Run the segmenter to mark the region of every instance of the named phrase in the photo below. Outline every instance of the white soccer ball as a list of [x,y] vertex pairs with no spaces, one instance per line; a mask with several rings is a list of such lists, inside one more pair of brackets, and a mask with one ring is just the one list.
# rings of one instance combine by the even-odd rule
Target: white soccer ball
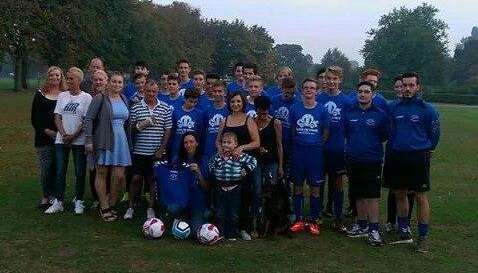
[[174,221],[172,228],[172,233],[175,238],[180,239],[186,239],[189,237],[190,233],[190,227],[188,223],[183,221]]
[[165,230],[165,228],[164,224],[160,219],[156,218],[149,218],[143,225],[143,233],[147,238],[151,239],[155,239],[160,238],[163,234]]
[[200,243],[206,245],[212,245],[217,242],[220,238],[220,234],[218,228],[214,225],[209,223],[205,223],[207,224],[203,224],[198,230],[197,233],[197,237]]

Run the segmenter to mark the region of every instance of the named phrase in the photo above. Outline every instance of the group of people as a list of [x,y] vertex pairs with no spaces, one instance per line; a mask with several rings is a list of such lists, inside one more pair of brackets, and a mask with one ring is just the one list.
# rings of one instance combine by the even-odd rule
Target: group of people
[[[438,114],[431,104],[424,102],[420,95],[420,75],[408,72],[393,79],[397,99],[388,101],[376,91],[381,75],[377,69],[365,69],[355,91],[346,94],[340,90],[344,71],[336,65],[319,70],[314,78],[307,78],[297,85],[291,69],[283,66],[277,73],[275,84],[267,87],[255,64],[236,63],[233,70],[234,80],[227,84],[216,74],[197,70],[191,73],[191,64],[185,59],[178,61],[177,72],[162,74],[159,82],[151,78],[148,64],[137,62],[129,80],[120,72],[107,73],[102,58],[93,58],[85,75],[77,66],[69,68],[65,76],[59,67],[53,66],[48,69],[44,84],[34,97],[31,116],[39,162],[42,199],[39,206],[48,215],[65,209],[65,186],[70,151],[73,155],[74,171],[74,214],[83,214],[85,207],[84,196],[86,176],[88,171],[91,191],[100,216],[106,222],[133,218],[143,191],[147,200],[146,216],[151,219],[160,213],[176,221],[188,221],[193,232],[206,222],[215,222],[224,238],[250,240],[257,236],[257,220],[263,211],[263,195],[265,186],[285,187],[289,194],[291,210],[283,213],[290,214],[290,233],[307,231],[314,235],[320,235],[322,217],[333,217],[333,229],[352,238],[367,238],[370,245],[379,246],[384,244],[379,227],[379,204],[382,186],[389,187],[386,231],[396,230],[397,238],[391,243],[413,243],[410,224],[412,206],[416,199],[418,228],[417,251],[428,252],[428,229],[430,210],[426,193],[430,188],[430,157],[439,140],[440,130]],[[349,228],[344,225],[344,181],[347,176],[349,185],[348,197],[351,212],[356,220]],[[126,212],[120,216],[117,207],[123,192],[123,199],[129,203]],[[309,192],[309,209],[306,217],[304,208],[304,192]],[[308,184],[310,190],[304,191],[304,183]]]

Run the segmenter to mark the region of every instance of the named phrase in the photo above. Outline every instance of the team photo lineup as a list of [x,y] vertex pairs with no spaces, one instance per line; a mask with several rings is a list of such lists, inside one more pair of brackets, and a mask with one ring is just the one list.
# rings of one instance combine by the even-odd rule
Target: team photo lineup
[[[137,61],[130,73],[107,71],[107,61],[95,56],[84,71],[77,67],[62,68],[51,65],[44,76],[44,82],[34,96],[31,111],[31,115],[42,193],[38,208],[46,214],[66,213],[71,208],[73,214],[82,215],[88,210],[96,211],[100,222],[123,221],[126,226],[134,218],[145,218],[141,230],[147,239],[156,239],[168,234],[180,240],[195,240],[204,245],[220,244],[240,240],[246,241],[274,237],[294,239],[294,234],[305,232],[317,237],[325,227],[344,235],[344,240],[362,239],[372,247],[411,243],[420,254],[428,252],[430,209],[427,193],[431,188],[430,163],[440,138],[439,115],[434,106],[421,98],[420,73],[406,71],[392,79],[396,98],[388,100],[377,91],[380,84],[381,72],[373,68],[363,69],[354,91],[342,92],[343,69],[338,66],[323,67],[312,77],[297,83],[292,68],[280,67],[274,76],[275,84],[268,84],[259,73],[260,69],[253,63],[236,63],[231,72],[233,80],[226,80],[220,75],[191,69],[195,66],[186,59],[178,60],[176,71],[162,73],[158,79],[153,79],[147,62]],[[72,185],[74,200],[65,199],[67,184]],[[73,179],[67,179],[69,163],[73,165]],[[414,206],[416,210],[416,228],[412,224]],[[91,192],[91,200],[87,200],[85,192],[88,187]],[[380,211],[381,202],[385,203],[386,212]],[[387,188],[385,197],[382,188]]]

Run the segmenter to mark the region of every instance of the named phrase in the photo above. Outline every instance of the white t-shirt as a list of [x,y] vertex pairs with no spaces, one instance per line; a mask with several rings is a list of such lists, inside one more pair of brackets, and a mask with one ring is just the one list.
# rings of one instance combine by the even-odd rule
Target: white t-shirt
[[[92,99],[91,95],[87,93],[82,91],[77,95],[71,95],[70,91],[66,91],[59,94],[57,102],[54,113],[61,115],[62,119],[63,127],[67,134],[71,134],[75,133],[77,129],[83,122],[87,111]],[[85,135],[84,131],[71,143],[74,145],[85,145]],[[59,132],[57,134],[55,144],[63,144],[63,139]]]

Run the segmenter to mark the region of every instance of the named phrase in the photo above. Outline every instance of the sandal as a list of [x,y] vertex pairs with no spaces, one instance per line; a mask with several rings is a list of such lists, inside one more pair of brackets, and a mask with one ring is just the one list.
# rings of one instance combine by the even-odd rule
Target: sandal
[[112,222],[116,220],[117,218],[117,216],[116,215],[112,213],[112,209],[111,208],[107,208],[105,209],[100,209],[99,212],[101,218],[106,222]]

